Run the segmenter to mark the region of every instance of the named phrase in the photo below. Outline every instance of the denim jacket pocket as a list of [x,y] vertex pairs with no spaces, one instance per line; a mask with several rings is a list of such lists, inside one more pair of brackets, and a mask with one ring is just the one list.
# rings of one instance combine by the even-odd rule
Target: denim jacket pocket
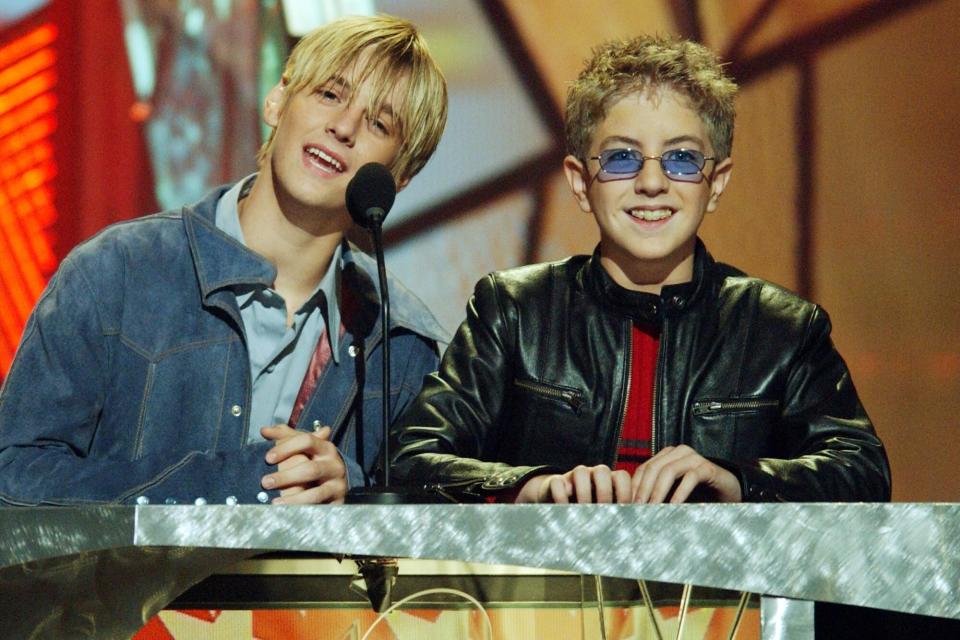
[[[211,340],[184,345],[148,359],[133,349],[125,350],[117,367],[117,371],[131,374],[126,383],[129,390],[136,383],[141,396],[131,454],[133,459],[159,454],[173,455],[177,452],[234,450],[246,443],[246,422],[249,411],[249,401],[245,376],[247,364],[240,340]],[[107,406],[106,420],[111,421],[112,414]]]

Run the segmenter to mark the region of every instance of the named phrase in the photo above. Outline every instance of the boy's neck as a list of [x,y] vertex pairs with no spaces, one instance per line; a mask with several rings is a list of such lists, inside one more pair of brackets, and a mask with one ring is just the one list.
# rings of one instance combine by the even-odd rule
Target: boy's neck
[[677,257],[670,256],[666,259],[657,261],[644,261],[633,258],[626,260],[605,254],[601,247],[600,260],[601,265],[614,282],[625,289],[659,295],[664,286],[686,283],[693,279],[694,254],[692,251]]
[[258,175],[247,197],[238,203],[238,217],[245,241],[249,248],[265,258],[277,268],[276,290],[282,295],[298,298],[313,291],[328,269],[332,257],[345,232],[342,221],[350,219],[345,212],[328,213],[292,210],[285,210],[280,205],[271,183],[268,170]]

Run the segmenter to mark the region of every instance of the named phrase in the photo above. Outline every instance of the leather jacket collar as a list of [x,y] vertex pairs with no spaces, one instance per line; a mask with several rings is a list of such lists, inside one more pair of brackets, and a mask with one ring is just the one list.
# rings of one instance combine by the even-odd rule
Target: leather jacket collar
[[693,279],[689,282],[666,286],[662,288],[660,295],[626,289],[615,282],[603,267],[600,261],[599,244],[580,275],[583,288],[605,308],[616,315],[627,317],[634,321],[657,326],[661,324],[664,318],[678,314],[701,299],[710,288],[711,275],[715,263],[698,237],[695,249]]

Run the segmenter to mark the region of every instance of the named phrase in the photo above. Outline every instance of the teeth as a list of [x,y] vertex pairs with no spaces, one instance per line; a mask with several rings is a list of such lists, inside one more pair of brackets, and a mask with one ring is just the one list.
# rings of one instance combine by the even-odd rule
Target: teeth
[[629,214],[635,218],[647,221],[655,221],[664,219],[672,215],[672,211],[669,209],[659,209],[655,210],[630,210]]
[[311,147],[307,149],[308,153],[326,164],[331,166],[339,172],[343,171],[342,165],[339,161],[317,148]]

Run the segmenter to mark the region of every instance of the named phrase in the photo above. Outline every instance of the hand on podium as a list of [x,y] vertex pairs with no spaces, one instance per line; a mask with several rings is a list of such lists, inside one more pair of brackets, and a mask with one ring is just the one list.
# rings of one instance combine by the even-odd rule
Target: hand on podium
[[607,465],[598,465],[590,467],[579,465],[573,469],[563,474],[541,475],[533,477],[524,484],[517,496],[515,503],[555,503],[559,504],[576,503],[628,503],[632,501],[631,477],[628,472],[621,470],[611,470]]
[[515,503],[605,503],[678,504],[686,502],[697,492],[696,497],[708,496],[711,502],[741,502],[742,496],[739,481],[731,472],[706,459],[689,446],[681,445],[674,447],[666,447],[637,468],[632,477],[626,470],[612,470],[606,465],[587,466],[579,465],[566,473],[535,476],[526,482],[517,495]]
[[278,471],[263,477],[262,486],[267,489],[281,489],[281,496],[274,499],[273,504],[312,504],[325,503],[342,504],[347,490],[346,467],[335,445],[330,441],[331,427],[324,427],[312,433],[296,430],[284,424],[261,428],[261,435],[277,444],[266,453],[266,462],[278,465]]
[[713,502],[742,502],[742,495],[739,481],[731,472],[703,457],[687,444],[673,447],[666,447],[637,468],[632,478],[633,496],[633,503],[658,504],[666,502],[677,504],[688,502],[695,489],[700,496],[707,494]]

